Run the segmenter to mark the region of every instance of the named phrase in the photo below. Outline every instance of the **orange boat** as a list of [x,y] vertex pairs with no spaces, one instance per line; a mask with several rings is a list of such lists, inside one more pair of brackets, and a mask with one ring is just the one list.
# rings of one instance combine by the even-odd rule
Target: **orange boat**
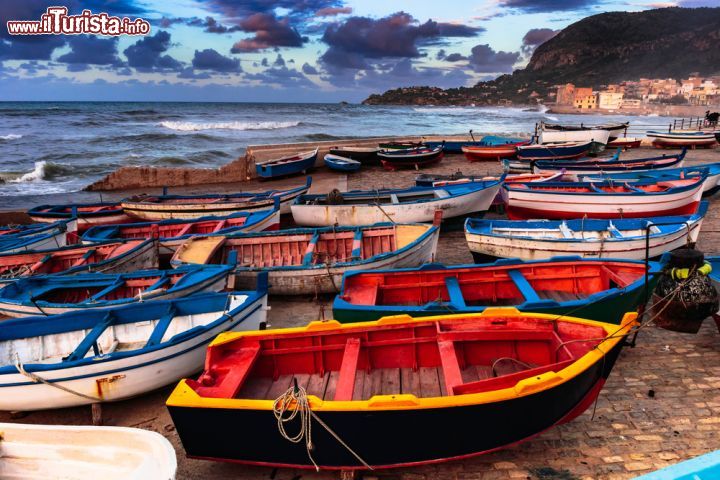
[[528,145],[531,141],[520,141],[501,144],[476,145],[470,146],[463,146],[462,150],[468,160],[472,162],[476,161],[501,160],[507,158],[515,158],[517,153],[516,146]]

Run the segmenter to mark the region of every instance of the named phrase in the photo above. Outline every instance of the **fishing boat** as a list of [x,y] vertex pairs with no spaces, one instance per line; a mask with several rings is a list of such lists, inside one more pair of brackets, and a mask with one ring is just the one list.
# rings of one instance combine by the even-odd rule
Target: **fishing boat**
[[[565,256],[552,259],[526,262],[519,259],[501,260],[491,264],[447,266],[439,264],[428,264],[418,268],[356,272],[349,272],[344,276],[341,289],[333,303],[333,318],[341,322],[357,322],[377,320],[385,316],[406,314],[413,317],[457,313],[478,313],[492,307],[513,306],[521,311],[561,315],[581,312],[584,318],[618,324],[626,312],[636,311],[655,286],[656,276],[662,269],[661,264],[650,262],[648,269],[642,261],[585,259],[578,256]],[[649,277],[646,292],[645,279],[646,270]]]
[[84,243],[93,243],[113,240],[144,239],[148,238],[157,239],[159,243],[159,255],[172,255],[178,247],[191,237],[200,235],[219,234],[273,230],[278,230],[280,223],[279,198],[275,197],[275,208],[267,210],[261,210],[246,212],[240,212],[224,217],[218,217],[210,216],[186,220],[180,219],[94,227],[86,231],[81,238]]
[[173,266],[188,264],[235,264],[234,279],[236,288],[254,284],[254,279],[259,272],[268,272],[270,279],[270,293],[284,295],[305,295],[321,293],[337,293],[343,274],[350,270],[360,270],[416,266],[434,260],[440,227],[429,224],[395,224],[385,223],[359,227],[337,227],[293,229],[270,233],[256,233],[191,239],[177,251],[171,262]]
[[152,300],[166,300],[185,297],[201,292],[220,291],[228,287],[228,277],[233,269],[231,265],[215,265],[199,266],[194,265],[180,267],[173,270],[146,270],[120,274],[86,273],[68,276],[64,275],[43,275],[21,278],[0,288],[0,315],[11,317],[22,317],[36,315],[49,315],[103,308],[114,308],[134,303],[140,303]]
[[90,245],[76,245],[46,250],[39,250],[8,254],[0,254],[0,284],[22,277],[55,273],[70,274],[85,272],[114,273],[131,272],[137,270],[158,268],[158,248],[155,240],[133,240],[121,242],[106,242]]
[[[484,175],[465,175],[459,171],[455,173],[447,175],[437,174],[418,174],[415,178],[415,184],[419,187],[436,187],[454,184],[493,180],[498,180],[500,176]],[[506,174],[504,181],[506,183],[520,183],[540,181],[577,181],[577,176],[564,174],[560,172],[545,174],[521,173],[523,174]]]
[[327,154],[324,158],[324,162],[326,166],[333,170],[344,172],[354,172],[359,170],[362,165],[360,161],[354,160],[350,158],[339,156],[340,155]]
[[38,250],[62,247],[74,242],[77,236],[77,219],[73,219],[67,220],[63,220],[52,223],[33,224],[32,228],[6,229],[0,233],[0,253],[16,253],[29,250]]
[[[629,127],[629,122],[622,122],[592,125],[587,125],[583,124],[577,125],[573,125],[551,124],[542,122],[541,126],[542,132],[588,132],[607,131],[609,140],[617,139],[621,133],[626,132]],[[557,140],[561,142],[566,140]]]
[[342,146],[336,146],[329,149],[330,154],[359,161],[364,164],[378,164],[379,162],[376,154],[380,151],[380,147],[364,147]]
[[127,198],[122,201],[122,205],[127,213],[133,217],[145,220],[187,219],[194,219],[210,215],[225,216],[244,211],[266,210],[274,206],[276,197],[280,198],[280,214],[290,213],[289,205],[301,194],[307,193],[313,180],[308,175],[305,185],[286,190],[271,190],[263,192],[249,192],[225,194],[187,195],[161,195],[155,196],[143,195]]
[[379,143],[379,150],[390,150],[397,149],[401,150],[406,149],[416,149],[425,147],[425,143],[421,141],[416,142],[410,141],[393,141],[389,142],[385,142]]
[[159,433],[137,428],[94,426],[38,425],[11,423],[0,423],[2,435],[2,454],[0,458],[0,471],[4,478],[21,479],[47,479],[86,480],[91,477],[109,480],[171,480],[175,478],[177,463],[175,452],[171,443]]
[[497,179],[464,183],[439,187],[412,187],[405,189],[394,189],[363,191],[352,191],[330,196],[326,194],[314,195],[304,195],[298,198],[291,208],[295,223],[302,226],[365,225],[387,221],[401,223],[432,222],[437,210],[443,210],[443,219],[447,219],[487,211],[492,203],[502,184],[504,175]]
[[703,186],[703,196],[708,196],[714,194],[720,187],[720,162],[705,164],[698,165],[694,167],[686,167],[645,171],[627,172],[599,172],[592,175],[586,175],[579,177],[581,181],[588,182],[606,181],[610,180],[618,182],[631,182],[644,181],[653,179],[657,180],[666,179],[670,180],[688,178],[701,175],[707,170],[707,176]]
[[[525,144],[530,142],[518,138],[514,138],[494,136],[484,136],[479,140],[475,140],[471,129],[470,134],[472,140],[460,140],[425,141],[425,145],[430,148],[435,148],[443,145],[445,153],[459,154],[465,152],[465,148],[478,148],[480,151],[494,147],[499,147],[511,144],[515,145],[520,144]],[[495,158],[493,156],[488,158]]]
[[535,219],[612,218],[638,218],[674,215],[690,215],[696,211],[701,198],[707,171],[700,176],[684,179],[618,183],[613,181],[597,182],[547,182],[503,185],[503,194],[507,205],[506,212],[510,220]]
[[82,232],[94,225],[104,225],[130,222],[130,218],[124,210],[122,205],[118,203],[99,202],[99,203],[66,204],[58,205],[42,205],[29,209],[27,213],[33,221],[38,222],[51,223],[63,220],[69,220],[72,218],[77,218],[77,231]]
[[517,153],[517,159],[509,159],[508,166],[511,171],[529,171],[531,168],[531,162],[538,160],[556,160],[580,158],[587,155],[591,147],[591,142],[567,142],[563,143],[534,144],[516,147]]
[[396,150],[382,150],[378,153],[381,163],[386,170],[393,171],[403,167],[418,168],[422,166],[436,163],[441,161],[443,157],[443,146],[433,148],[421,147],[412,149]]
[[550,220],[493,220],[467,219],[465,226],[465,234],[468,246],[476,262],[485,262],[492,258],[518,258],[526,260],[546,259],[560,255],[578,255],[586,257],[640,259],[657,257],[668,251],[691,244],[697,241],[708,206],[708,202],[701,202],[697,210],[691,215],[656,217],[633,219],[583,219],[556,221]]
[[[357,469],[402,467],[449,461],[487,453],[522,442],[554,426],[571,421],[593,404],[609,375],[627,336],[636,322],[636,313],[627,313],[620,326],[572,317],[521,312],[511,308],[491,308],[480,314],[411,318],[405,314],[362,323],[314,322],[306,327],[222,335],[209,346],[205,369],[197,379],[182,379],[166,403],[188,457],[288,468]],[[312,450],[302,441],[288,442],[286,434],[295,434],[300,427],[299,419],[287,420],[299,400],[310,424]],[[286,436],[279,431],[277,415],[282,415]]]
[[517,147],[529,145],[529,141],[517,139],[508,139],[508,143],[500,144],[466,146],[462,147],[462,151],[468,161],[473,162],[478,161],[499,160],[506,158],[515,158],[517,155]]
[[653,139],[653,145],[660,147],[680,148],[687,147],[693,148],[700,147],[711,147],[717,144],[714,134],[700,131],[695,132],[689,131],[676,131],[668,132],[648,131],[646,136]]
[[687,149],[683,149],[681,153],[676,155],[663,155],[654,157],[625,159],[620,159],[620,148],[615,155],[607,159],[592,158],[577,160],[565,160],[537,161],[532,164],[532,173],[551,173],[563,170],[567,172],[578,174],[591,174],[619,172],[656,170],[682,167]]
[[257,290],[227,293],[206,293],[180,299],[148,302],[111,309],[93,309],[50,316],[39,316],[4,320],[0,336],[0,411],[30,411],[70,407],[125,399],[140,395],[172,383],[197,371],[202,367],[206,347],[218,334],[230,330],[256,330],[266,322],[267,296],[265,284],[260,283]]
[[635,480],[715,480],[720,478],[720,450],[716,450],[711,452],[661,469],[635,478]]
[[641,138],[633,137],[621,137],[611,140],[607,145],[608,147],[615,148],[622,148],[626,150],[629,149],[638,148],[641,146],[642,140]]
[[303,173],[303,174],[314,167],[318,153],[318,148],[312,150],[277,159],[266,160],[259,162],[255,162],[257,176],[262,179],[274,178]]

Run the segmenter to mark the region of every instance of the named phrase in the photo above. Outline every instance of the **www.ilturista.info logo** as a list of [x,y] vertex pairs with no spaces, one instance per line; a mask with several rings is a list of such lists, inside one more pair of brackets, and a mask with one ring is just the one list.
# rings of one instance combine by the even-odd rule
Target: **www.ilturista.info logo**
[[141,18],[133,19],[116,17],[103,13],[94,14],[89,10],[84,10],[78,15],[68,15],[67,7],[53,6],[48,8],[39,21],[21,20],[7,21],[7,30],[10,35],[37,35],[60,34],[72,35],[79,34],[93,34],[109,36],[132,35],[147,35],[150,31],[150,23]]

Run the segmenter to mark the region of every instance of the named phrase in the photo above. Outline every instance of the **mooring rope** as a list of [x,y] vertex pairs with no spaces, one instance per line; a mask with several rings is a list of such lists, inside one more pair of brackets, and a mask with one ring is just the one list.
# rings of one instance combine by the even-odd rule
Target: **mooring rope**
[[15,354],[16,359],[15,366],[19,373],[30,379],[35,383],[41,383],[61,390],[66,392],[92,401],[93,402],[98,402],[102,399],[78,392],[62,385],[51,382],[31,372],[27,372],[20,361],[17,351]]
[[[324,422],[311,410],[305,389],[296,383],[273,402],[273,413],[277,421],[278,430],[281,436],[292,443],[299,443],[304,439],[308,457],[315,467],[316,471],[321,471],[311,453],[314,447],[312,440],[312,419],[314,419],[363,465],[370,470],[374,469],[350,447]],[[299,414],[300,428],[296,435],[289,434],[285,428],[285,424],[295,419]]]

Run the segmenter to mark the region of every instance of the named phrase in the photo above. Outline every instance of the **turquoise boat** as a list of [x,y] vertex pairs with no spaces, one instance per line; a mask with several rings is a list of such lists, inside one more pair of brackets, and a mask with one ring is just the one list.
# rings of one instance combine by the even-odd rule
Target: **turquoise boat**
[[635,480],[716,480],[720,479],[720,449],[694,458],[636,478]]

